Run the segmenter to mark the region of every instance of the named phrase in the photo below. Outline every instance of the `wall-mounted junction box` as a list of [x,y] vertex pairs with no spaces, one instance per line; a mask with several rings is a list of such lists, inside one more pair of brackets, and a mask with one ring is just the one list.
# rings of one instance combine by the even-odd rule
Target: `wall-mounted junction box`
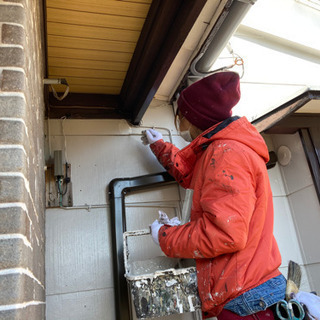
[[57,160],[47,164],[47,168],[45,177],[46,185],[46,207],[69,207],[73,206],[72,186],[71,175],[71,164],[66,163],[61,166],[60,165],[56,166],[57,170],[55,170],[55,163],[61,163],[56,159]]

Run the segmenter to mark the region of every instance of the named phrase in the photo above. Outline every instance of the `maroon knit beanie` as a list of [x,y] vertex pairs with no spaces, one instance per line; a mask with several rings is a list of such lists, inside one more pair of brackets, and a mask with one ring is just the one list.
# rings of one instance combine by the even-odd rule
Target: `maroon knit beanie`
[[201,130],[205,130],[217,123],[229,118],[232,114],[231,110],[238,102],[240,98],[240,79],[237,73],[227,71],[229,72],[219,72],[206,77],[194,83],[182,91],[177,101],[178,109],[187,120]]

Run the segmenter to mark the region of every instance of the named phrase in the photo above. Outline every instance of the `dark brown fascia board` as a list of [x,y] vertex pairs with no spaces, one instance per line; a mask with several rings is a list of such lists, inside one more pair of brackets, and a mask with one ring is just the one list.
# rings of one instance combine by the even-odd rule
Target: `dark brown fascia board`
[[117,111],[118,106],[119,96],[117,95],[96,94],[74,93],[70,93],[61,101],[57,100],[52,93],[49,93],[49,102],[48,117],[52,119],[65,117],[69,119],[124,119],[126,118]]
[[297,132],[298,130],[303,129],[309,128],[316,127],[320,125],[320,114],[308,113],[294,113],[296,114],[292,114],[278,123],[278,124],[265,131],[265,133],[270,134],[293,134]]
[[[302,107],[308,102],[314,99],[319,101],[320,97],[320,90],[308,90],[303,93],[283,104],[277,108],[264,115],[256,120],[252,121],[252,123],[256,128],[259,132],[263,132],[268,133],[272,132],[271,129],[274,128],[274,133],[278,130],[283,120],[287,119],[291,115],[296,111]],[[277,130],[275,129],[277,126]]]
[[[294,113],[296,114],[293,114],[289,117],[280,122],[279,125],[281,125],[284,127],[289,127],[287,128],[294,127],[304,128],[319,127],[320,125],[320,113]],[[320,112],[320,108],[319,111]]]
[[207,1],[205,0],[179,0],[174,1],[170,0],[154,0],[152,3],[142,31],[139,39],[120,94],[119,112],[130,117],[130,122],[135,125],[139,124],[144,114],[182,45]]

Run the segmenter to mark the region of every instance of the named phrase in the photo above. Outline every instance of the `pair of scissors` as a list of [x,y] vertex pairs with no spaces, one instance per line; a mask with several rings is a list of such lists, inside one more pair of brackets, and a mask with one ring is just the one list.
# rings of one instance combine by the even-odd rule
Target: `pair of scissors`
[[287,302],[286,300],[281,300],[277,302],[276,308],[277,316],[282,320],[300,320],[304,319],[305,315],[305,314],[304,310],[302,306],[297,300],[293,299],[292,299]]

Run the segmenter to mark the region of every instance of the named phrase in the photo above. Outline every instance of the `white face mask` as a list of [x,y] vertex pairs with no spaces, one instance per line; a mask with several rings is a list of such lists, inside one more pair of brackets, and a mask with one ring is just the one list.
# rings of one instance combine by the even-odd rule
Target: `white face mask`
[[[188,130],[179,131],[179,135],[186,141],[188,142],[192,142],[193,140],[193,139],[190,133],[190,128],[186,129]],[[179,130],[180,126],[180,120],[178,116],[177,116],[175,120],[175,124],[177,129]]]
[[180,135],[184,140],[188,142],[192,142],[193,140],[190,133],[189,128],[188,130],[180,131]]

